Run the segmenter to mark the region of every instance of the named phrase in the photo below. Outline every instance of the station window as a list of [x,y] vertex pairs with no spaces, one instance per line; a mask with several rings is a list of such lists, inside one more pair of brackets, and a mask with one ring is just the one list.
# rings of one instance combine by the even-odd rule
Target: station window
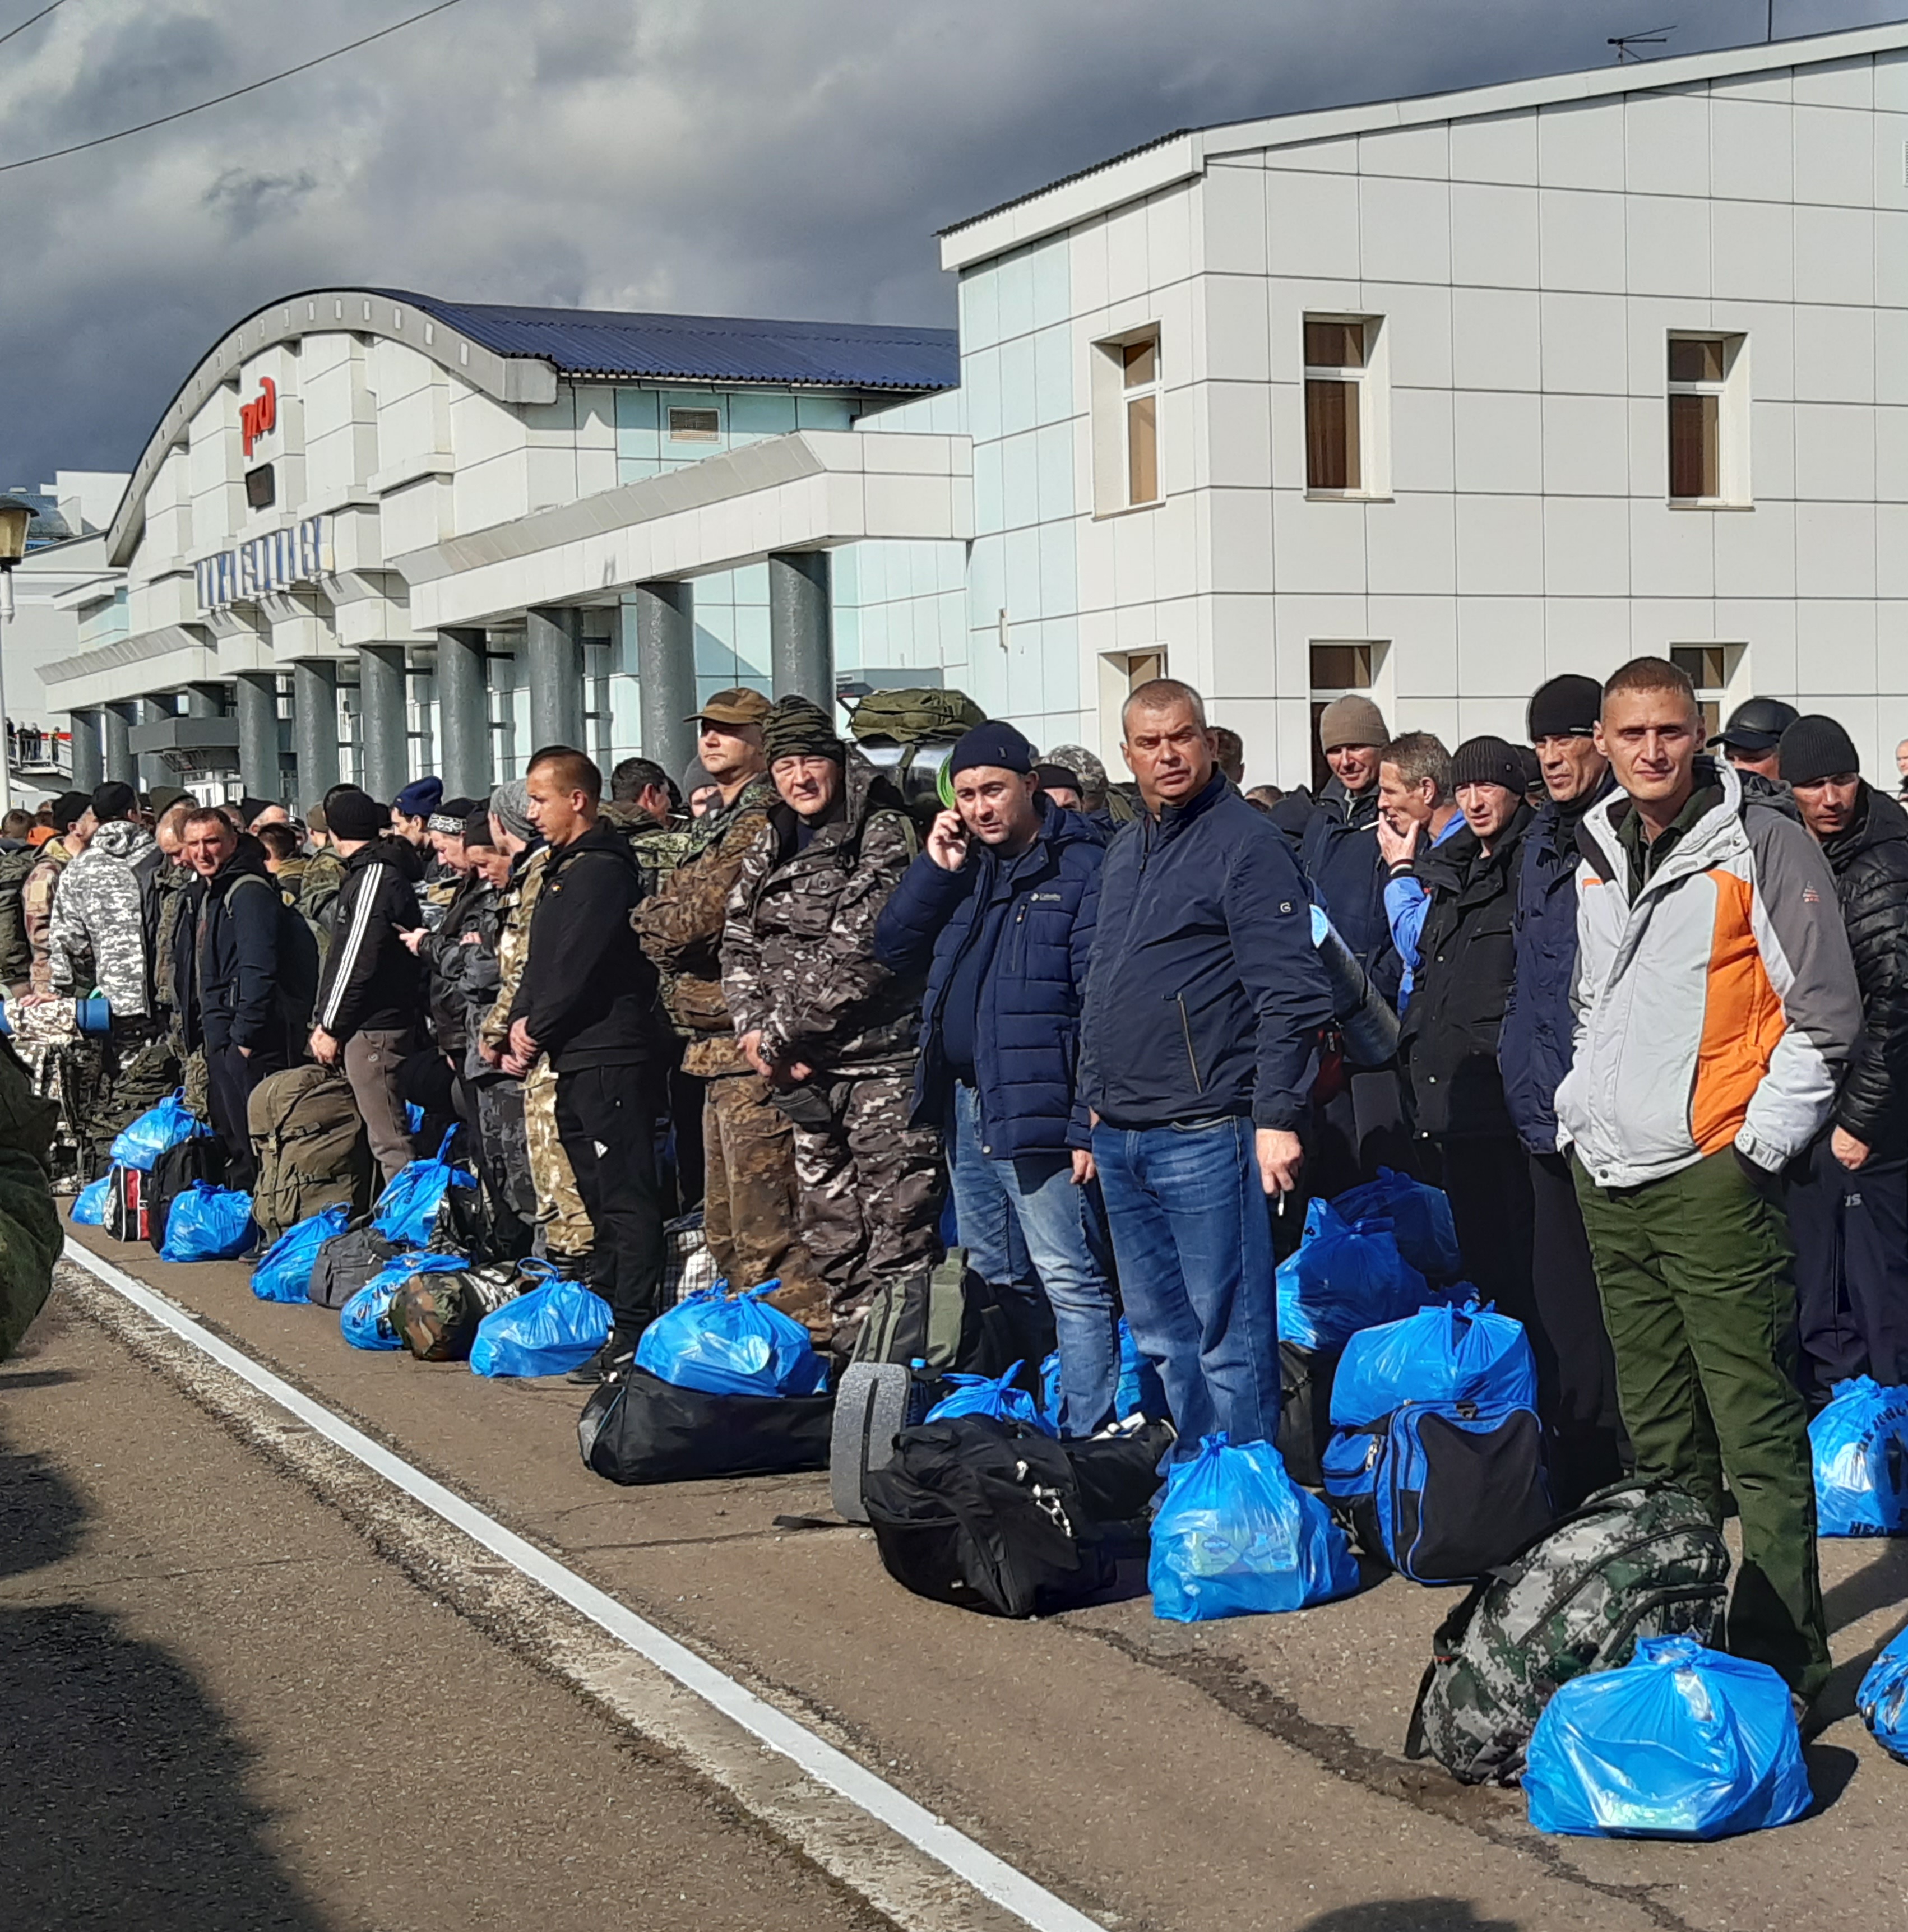
[[1674,334],[1668,338],[1666,354],[1668,496],[1672,502],[1690,504],[1737,503],[1748,501],[1746,362],[1743,337]]
[[1159,329],[1154,326],[1094,345],[1093,394],[1095,513],[1102,515],[1156,504],[1162,500],[1161,431],[1162,369]]
[[1671,646],[1670,655],[1672,662],[1690,678],[1702,719],[1706,742],[1720,730],[1728,700],[1728,688],[1738,668],[1744,646],[1738,645],[1708,644]]
[[267,464],[258,466],[247,472],[244,478],[248,505],[253,511],[272,508],[275,502],[275,473],[273,464]]
[[715,442],[720,439],[720,415],[716,409],[670,407],[668,412],[668,436],[671,442]]

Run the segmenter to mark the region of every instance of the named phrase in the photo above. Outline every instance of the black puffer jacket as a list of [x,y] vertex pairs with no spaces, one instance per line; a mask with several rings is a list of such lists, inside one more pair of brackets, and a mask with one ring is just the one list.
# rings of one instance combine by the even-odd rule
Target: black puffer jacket
[[1468,826],[1418,859],[1415,873],[1431,898],[1419,941],[1419,960],[1400,1048],[1418,1132],[1440,1137],[1509,1134],[1515,1132],[1498,1065],[1499,1037],[1516,968],[1514,928],[1522,842],[1533,813],[1522,805],[1488,857]]
[[1823,846],[1833,871],[1862,997],[1864,1026],[1852,1054],[1834,1110],[1835,1124],[1887,1157],[1908,1153],[1908,814],[1899,804],[1863,783],[1850,830]]

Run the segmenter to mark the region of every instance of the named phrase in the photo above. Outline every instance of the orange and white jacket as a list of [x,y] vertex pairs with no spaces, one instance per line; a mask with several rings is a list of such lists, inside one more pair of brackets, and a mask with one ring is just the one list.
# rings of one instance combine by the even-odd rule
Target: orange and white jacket
[[1736,772],[1702,761],[1697,783],[1720,782],[1724,796],[1683,835],[1633,901],[1628,857],[1616,830],[1632,802],[1619,790],[1589,810],[1580,830],[1579,955],[1572,994],[1576,1018],[1574,1064],[1556,1092],[1560,1149],[1571,1149],[1600,1188],[1628,1188],[1666,1176],[1732,1144],[1748,1160],[1772,1173],[1808,1146],[1827,1120],[1840,1075],[1862,1023],[1860,995],[1832,873],[1814,839],[1780,806],[1744,794]]

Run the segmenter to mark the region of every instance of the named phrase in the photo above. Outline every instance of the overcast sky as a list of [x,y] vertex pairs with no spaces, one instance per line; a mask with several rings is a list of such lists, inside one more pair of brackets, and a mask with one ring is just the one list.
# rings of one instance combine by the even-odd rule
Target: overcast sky
[[[175,125],[46,165],[0,173],[0,488],[38,483],[59,468],[126,469],[200,356],[241,316],[282,294],[314,286],[382,284],[465,299],[952,324],[952,285],[936,268],[936,228],[1177,128],[1606,63],[1606,36],[1677,22],[1672,53],[1762,38],[1766,0],[464,0],[451,10],[372,48]],[[0,163],[63,146],[191,104],[420,10],[416,0],[73,0],[0,50]],[[1778,35],[1867,23],[1908,12],[1908,0],[1776,0]],[[1,33],[44,0],[0,0]]]

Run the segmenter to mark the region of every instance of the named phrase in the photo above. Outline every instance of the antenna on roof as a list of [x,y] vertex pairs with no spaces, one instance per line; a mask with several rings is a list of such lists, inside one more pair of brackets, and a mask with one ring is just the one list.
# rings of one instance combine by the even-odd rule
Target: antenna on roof
[[1648,57],[1636,50],[1642,46],[1664,45],[1669,34],[1677,30],[1674,22],[1668,26],[1606,39],[1606,44],[1616,50],[1616,62],[1621,65],[1627,60],[1640,63]]

